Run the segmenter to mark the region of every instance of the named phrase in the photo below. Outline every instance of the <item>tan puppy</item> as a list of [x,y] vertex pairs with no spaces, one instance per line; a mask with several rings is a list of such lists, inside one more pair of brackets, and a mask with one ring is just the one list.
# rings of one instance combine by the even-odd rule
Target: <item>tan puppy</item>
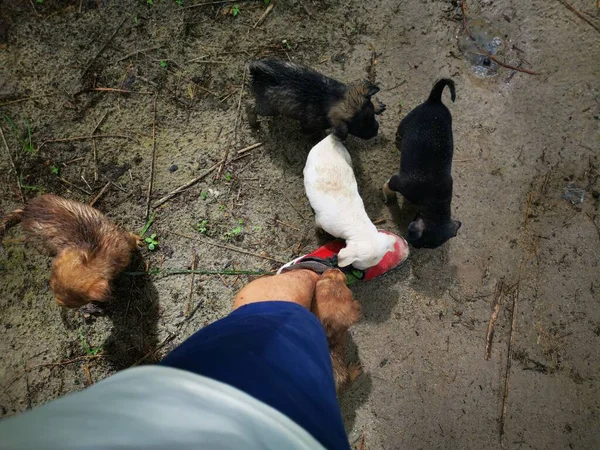
[[21,222],[30,240],[43,244],[52,255],[57,255],[53,263],[50,285],[59,305],[71,308],[79,307],[93,301],[104,302],[110,298],[110,282],[130,264],[132,253],[141,243],[141,238],[123,230],[111,222],[101,213],[88,205],[51,195],[43,195],[30,201],[21,209],[17,209],[0,221],[0,240],[7,229]]
[[322,323],[326,333],[332,361],[334,378],[338,394],[361,374],[362,370],[360,365],[347,365],[345,361],[345,342],[348,329],[358,320],[360,309],[358,301],[353,299],[352,293],[346,284],[346,277],[340,270],[332,269],[325,271],[317,282],[311,310]]

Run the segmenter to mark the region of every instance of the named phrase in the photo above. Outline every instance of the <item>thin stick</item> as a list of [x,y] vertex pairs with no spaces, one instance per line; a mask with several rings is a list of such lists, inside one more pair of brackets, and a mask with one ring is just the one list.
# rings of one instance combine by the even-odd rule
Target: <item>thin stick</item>
[[516,313],[517,301],[519,294],[519,286],[517,285],[515,290],[512,294],[512,311],[510,332],[509,334],[510,338],[508,346],[508,350],[505,379],[505,386],[502,404],[502,411],[500,421],[500,436],[501,446],[503,449],[502,445],[507,407],[507,402],[509,391],[510,373],[512,362],[512,347],[514,343],[514,331],[516,328],[516,321],[517,315]]
[[282,221],[278,219],[275,219],[275,222],[287,227],[295,230],[299,232],[301,231],[300,229],[292,225]]
[[22,203],[24,203],[24,199],[22,190],[17,170],[12,157],[11,153],[7,144],[5,138],[2,128],[0,126],[0,135],[2,138],[7,155],[12,168],[14,171],[20,198]]
[[108,39],[104,43],[99,50],[91,60],[82,74],[80,78],[84,78],[92,66],[95,61],[106,48],[116,35],[118,31],[126,20],[127,20],[128,16],[125,16],[115,29]]
[[179,193],[190,187],[194,185],[203,179],[208,175],[214,171],[222,162],[222,160],[211,167],[205,172],[201,175],[193,179],[187,183],[181,186],[165,196],[152,205],[153,208],[157,208],[175,196]]
[[596,229],[599,238],[600,240],[600,228],[599,226],[594,219],[594,217],[592,217],[592,215],[586,212],[586,214]]
[[205,243],[205,244],[217,247],[226,249],[251,256],[283,264],[286,262],[274,258],[262,255],[243,249],[223,244],[218,243],[211,241],[192,237],[173,231],[170,232],[174,234],[191,240]]
[[[565,6],[568,9],[574,13],[581,19],[587,23],[591,26],[597,31],[600,32],[600,27],[591,21],[583,14],[571,5],[571,4],[564,0],[559,0],[559,2]],[[600,2],[598,5],[599,9],[600,7]]]
[[14,100],[4,103],[0,104],[0,107],[8,106],[9,105],[27,101],[30,100],[36,100],[34,99],[49,97],[55,96],[58,94],[44,94],[46,95],[32,96]]
[[[93,162],[94,168],[94,180],[97,181],[98,179],[98,170],[97,153],[97,149],[95,139],[92,139]],[[101,124],[102,124],[106,117],[108,113],[108,111],[106,111],[94,128],[91,134],[93,136]]]
[[281,194],[285,199],[291,206],[296,212],[300,217],[302,220],[306,220],[306,218],[300,212],[287,196],[285,194],[283,191],[280,191]]
[[161,344],[154,349],[149,352],[144,356],[134,363],[131,367],[137,366],[138,365],[144,361],[149,357],[156,353],[170,342],[175,339],[178,335],[178,333],[177,333],[169,335],[166,339],[165,337],[165,339],[162,344]]
[[98,200],[103,196],[108,189],[112,183],[110,181],[106,183],[106,184],[94,198],[89,204],[89,206],[93,207]]
[[463,27],[467,35],[473,42],[477,49],[491,60],[495,62],[502,67],[521,72],[527,73],[533,75],[539,75],[536,72],[526,69],[501,62],[479,45],[475,39],[472,36],[467,24],[466,5],[466,0],[462,0],[461,5],[462,12],[463,16]]
[[81,140],[86,140],[100,138],[105,138],[124,139],[133,140],[133,138],[129,136],[123,135],[88,135],[86,136],[79,136],[64,138],[53,139],[45,141],[38,147],[38,151],[44,146],[51,143],[66,142]]
[[197,262],[197,255],[195,250],[193,248],[192,253],[192,259],[191,270],[190,285],[188,299],[188,303],[184,315],[187,316],[190,314],[191,308],[191,304],[193,297],[195,274]]
[[250,151],[259,147],[263,145],[262,141],[258,143],[256,143],[237,151],[237,154],[240,155]]
[[[192,273],[203,275],[225,275],[229,276],[252,275],[268,275],[273,273],[272,271],[260,270],[219,270],[221,271],[197,269],[193,270],[187,269],[151,269],[147,271],[122,272],[122,274],[129,276],[137,276],[166,275],[164,276],[173,275],[186,275]],[[193,239],[193,238],[185,236],[189,239]]]
[[147,51],[157,50],[158,49],[162,47],[160,46],[154,46],[156,47],[152,47],[139,50],[133,52],[128,54],[121,58],[116,60],[111,64],[115,64],[129,58],[129,57],[136,56],[140,53],[143,53]]
[[103,87],[94,87],[96,88],[91,88],[80,91],[74,94],[76,96],[86,92],[93,92],[91,91],[104,92],[121,93],[128,94],[134,94],[151,95],[156,93],[148,91],[135,91],[117,88]]
[[503,281],[501,280],[497,282],[495,289],[495,294],[493,299],[492,308],[489,321],[486,338],[485,356],[484,359],[489,361],[491,354],[492,345],[494,334],[494,327],[499,314],[503,287]]
[[78,190],[79,190],[87,195],[92,195],[92,192],[90,192],[76,185],[61,177],[57,177],[60,181]]
[[153,141],[151,167],[149,184],[148,186],[146,200],[146,220],[148,220],[150,212],[150,203],[153,186],[155,170],[156,152],[156,118],[157,100],[157,96],[155,95],[153,103],[153,124],[152,137]]
[[[233,137],[234,143],[237,139],[237,128],[241,113],[241,107],[245,84],[247,71],[247,66],[244,69],[243,77],[238,104],[235,122],[234,123],[234,139]],[[225,154],[222,162],[214,179],[220,178],[226,162],[229,155],[229,146],[225,149]]]
[[188,6],[183,7],[180,9],[190,9],[200,7],[213,5],[225,3],[233,3],[236,1],[240,1],[238,0],[223,0],[219,1],[214,1],[206,2]]
[[263,13],[255,24],[254,23],[253,29],[257,28],[260,24],[261,25],[268,15],[273,9],[275,5],[275,3],[271,2]]

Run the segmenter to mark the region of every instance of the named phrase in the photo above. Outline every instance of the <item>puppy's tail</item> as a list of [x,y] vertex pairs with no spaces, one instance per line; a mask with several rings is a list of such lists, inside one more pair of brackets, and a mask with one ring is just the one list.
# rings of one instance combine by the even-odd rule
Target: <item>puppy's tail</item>
[[24,210],[22,209],[17,209],[12,212],[4,217],[0,219],[0,250],[2,247],[1,241],[6,231],[15,226],[21,222]]
[[278,69],[281,69],[282,62],[272,59],[265,59],[252,60],[248,65],[248,71],[251,82],[269,84],[277,81],[277,75]]
[[445,86],[449,86],[451,95],[452,102],[454,102],[456,97],[455,90],[455,85],[452,79],[443,78],[436,82],[433,88],[427,101],[431,103],[440,103],[443,91]]

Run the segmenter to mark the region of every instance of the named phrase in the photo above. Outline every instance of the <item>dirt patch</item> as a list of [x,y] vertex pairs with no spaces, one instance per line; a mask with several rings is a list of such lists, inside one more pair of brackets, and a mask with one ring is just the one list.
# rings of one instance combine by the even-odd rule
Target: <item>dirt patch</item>
[[[600,249],[598,183],[600,85],[593,62],[599,60],[599,33],[558,2],[518,4],[505,0],[468,3],[470,14],[487,19],[506,34],[508,62],[535,69],[538,77],[500,69],[498,76],[484,80],[474,77],[456,45],[462,19],[456,2],[353,1],[278,1],[261,26],[253,27],[266,8],[263,1],[239,1],[237,16],[228,2],[192,8],[192,2],[68,1],[0,2],[0,122],[16,171],[0,141],[0,212],[19,206],[20,188],[26,199],[46,191],[88,203],[108,184],[96,207],[129,230],[138,231],[146,224],[146,196],[155,145],[154,202],[228,156],[218,179],[218,170],[158,208],[148,234],[156,234],[157,250],[144,250],[138,268],[160,271],[155,276],[123,275],[103,317],[58,312],[48,287],[50,260],[23,243],[19,229],[8,234],[0,260],[0,415],[11,415],[78,389],[131,365],[152,363],[198,329],[228,313],[234,293],[258,272],[267,271],[315,247],[314,220],[302,187],[302,171],[307,153],[319,137],[303,135],[293,121],[263,119],[259,131],[248,128],[243,111],[249,97],[243,88],[245,62],[266,54],[304,63],[346,82],[368,77],[382,86],[378,98],[387,105],[378,137],[367,142],[352,138],[347,142],[367,211],[373,220],[384,218],[381,228],[404,234],[413,212],[403,203],[387,208],[381,202],[380,188],[399,165],[393,134],[401,118],[427,96],[435,79],[449,75],[457,84],[456,104],[444,98],[454,117],[455,143],[453,216],[464,224],[457,237],[438,250],[413,251],[408,265],[378,281],[353,288],[362,305],[362,320],[353,328],[350,349],[366,370],[341,400],[349,436],[358,448],[364,435],[367,448],[497,448],[503,420],[503,444],[510,448],[597,447],[593,421],[600,408],[598,396],[598,256]],[[495,283],[502,278],[506,285],[520,285],[506,413],[501,421],[513,305],[506,300],[501,306],[490,361],[484,361],[485,337]],[[569,182],[585,190],[584,202],[574,206],[562,198]],[[581,3],[574,6],[598,22],[594,7]],[[210,274],[170,274],[193,266]],[[238,156],[237,151],[259,141],[264,145]]]

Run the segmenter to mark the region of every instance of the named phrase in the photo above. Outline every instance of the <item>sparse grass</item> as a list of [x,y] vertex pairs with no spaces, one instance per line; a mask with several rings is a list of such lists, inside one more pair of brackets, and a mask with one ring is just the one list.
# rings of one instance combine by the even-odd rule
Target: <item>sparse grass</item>
[[159,64],[161,68],[166,69],[168,67],[168,63],[164,60],[161,60]]
[[227,172],[225,175],[225,179],[228,183],[229,182],[232,180],[232,176],[231,173]]
[[50,169],[53,174],[58,176],[60,173],[60,168],[56,165],[52,165]]
[[97,355],[101,350],[102,352],[102,347],[90,347],[90,346],[87,342],[82,332],[80,330],[79,335],[81,345],[85,353],[89,356],[93,356]]
[[200,232],[202,234],[207,234],[208,228],[208,221],[207,219],[203,219],[198,223],[196,225],[196,231]]
[[224,233],[222,237],[226,240],[233,240],[237,238],[242,234],[244,230],[243,226],[244,222],[242,219],[239,219],[238,224],[237,226],[230,230]]
[[200,195],[203,200],[207,200],[208,195],[207,191],[202,191]]
[[[35,149],[32,142],[32,130],[30,122],[27,120],[25,120],[25,133],[20,132],[17,126],[11,117],[5,114],[4,118],[8,123],[10,127],[12,132],[24,151],[30,155],[35,154]],[[23,138],[23,133],[25,135]]]
[[154,221],[155,217],[155,213],[154,211],[148,220],[145,224],[141,231],[140,230],[139,236],[143,238],[146,233]]

